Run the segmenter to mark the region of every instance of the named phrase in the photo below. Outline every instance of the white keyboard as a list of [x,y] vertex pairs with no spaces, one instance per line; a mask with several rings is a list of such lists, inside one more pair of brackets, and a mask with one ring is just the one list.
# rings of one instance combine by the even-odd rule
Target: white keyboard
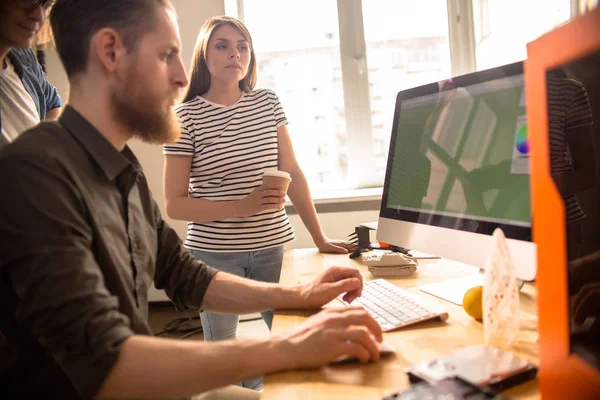
[[363,287],[362,295],[353,301],[350,305],[355,306],[362,306],[380,325],[383,331],[388,331],[407,326],[431,319],[438,318],[445,322],[448,318],[448,313],[441,310],[436,310],[426,305],[417,297],[402,289],[383,279],[376,279],[365,283]]

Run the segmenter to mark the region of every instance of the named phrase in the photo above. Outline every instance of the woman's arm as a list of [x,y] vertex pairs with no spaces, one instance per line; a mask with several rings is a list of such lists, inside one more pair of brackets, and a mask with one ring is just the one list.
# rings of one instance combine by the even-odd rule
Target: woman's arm
[[59,117],[62,109],[60,108],[62,107],[58,107],[51,110],[46,113],[46,120],[57,120]]
[[263,185],[255,190],[244,199],[233,201],[213,201],[188,197],[188,190],[191,167],[192,156],[182,155],[166,155],[163,181],[164,187],[164,198],[167,215],[172,219],[199,222],[210,222],[235,217],[242,217],[256,214],[267,209],[280,208],[285,200],[285,196],[279,189],[279,185]]
[[278,126],[278,152],[279,162],[278,167],[280,170],[288,172],[291,176],[292,180],[287,193],[296,209],[299,215],[310,234],[315,244],[321,252],[346,253],[352,248],[351,244],[345,241],[336,240],[332,240],[326,237],[323,231],[311,196],[309,187],[305,177],[295,157],[291,140],[286,125]]

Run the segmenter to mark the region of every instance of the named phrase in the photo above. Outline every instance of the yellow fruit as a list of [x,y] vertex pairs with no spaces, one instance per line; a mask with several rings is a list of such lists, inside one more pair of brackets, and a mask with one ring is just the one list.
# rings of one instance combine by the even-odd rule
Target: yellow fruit
[[463,298],[463,307],[467,314],[478,320],[482,319],[483,314],[482,305],[482,300],[483,286],[477,286],[468,290],[465,294]]

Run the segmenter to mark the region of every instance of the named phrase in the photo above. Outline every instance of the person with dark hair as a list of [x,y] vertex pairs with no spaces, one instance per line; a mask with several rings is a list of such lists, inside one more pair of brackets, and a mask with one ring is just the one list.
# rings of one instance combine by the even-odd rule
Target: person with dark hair
[[197,309],[236,313],[258,312],[275,308],[316,309],[342,295],[348,303],[362,293],[362,278],[355,268],[331,267],[310,283],[290,286],[253,281],[215,270],[193,257],[161,216],[141,167],[127,143],[133,136],[151,144],[177,140],[180,131],[173,109],[175,99],[188,82],[180,56],[181,43],[175,13],[169,0],[57,0],[50,16],[54,37],[70,81],[69,103],[57,122],[45,122],[22,134],[18,140],[0,150],[0,274],[0,328],[14,354],[7,369],[0,373],[0,398],[169,398],[187,396],[279,370],[322,366],[346,353],[365,362],[379,359],[378,343],[383,339],[379,325],[362,309],[346,308],[322,310],[291,331],[267,338],[203,343],[154,338],[148,323],[148,289],[153,280],[158,289],[164,289],[178,310]]
[[30,47],[35,36],[44,24],[46,13],[52,4],[53,0],[19,0],[9,1],[1,0],[0,5],[0,124],[1,129],[0,142],[0,147],[11,142],[24,131],[34,126],[42,120],[53,120],[59,117],[62,103],[55,87],[48,82],[45,74],[38,62],[34,52]]
[[[286,171],[292,177],[287,193],[320,252],[346,253],[354,247],[347,241],[330,239],[324,233],[314,206],[307,181],[295,157],[284,111],[278,97],[271,89],[254,89],[258,73],[251,35],[242,22],[232,17],[218,15],[205,22],[199,33],[192,61],[190,84],[182,104],[175,108],[181,124],[181,136],[177,143],[164,145],[165,163],[164,182],[166,209],[169,216],[174,219],[189,221],[185,245],[195,257],[222,271],[265,282],[279,282],[285,244],[296,238],[284,207],[286,193],[277,185],[262,182],[263,173],[272,170]],[[236,338],[239,316],[205,311],[200,314],[206,341]],[[262,378],[240,382],[243,387],[261,390]],[[267,326],[271,328],[273,310],[267,310],[261,314]]]

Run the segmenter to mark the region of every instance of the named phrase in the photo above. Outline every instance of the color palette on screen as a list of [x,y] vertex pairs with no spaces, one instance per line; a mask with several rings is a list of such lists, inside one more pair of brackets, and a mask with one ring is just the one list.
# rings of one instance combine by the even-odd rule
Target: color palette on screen
[[527,124],[526,124],[521,127],[517,133],[516,142],[516,149],[522,154],[528,154],[530,149],[527,131]]

